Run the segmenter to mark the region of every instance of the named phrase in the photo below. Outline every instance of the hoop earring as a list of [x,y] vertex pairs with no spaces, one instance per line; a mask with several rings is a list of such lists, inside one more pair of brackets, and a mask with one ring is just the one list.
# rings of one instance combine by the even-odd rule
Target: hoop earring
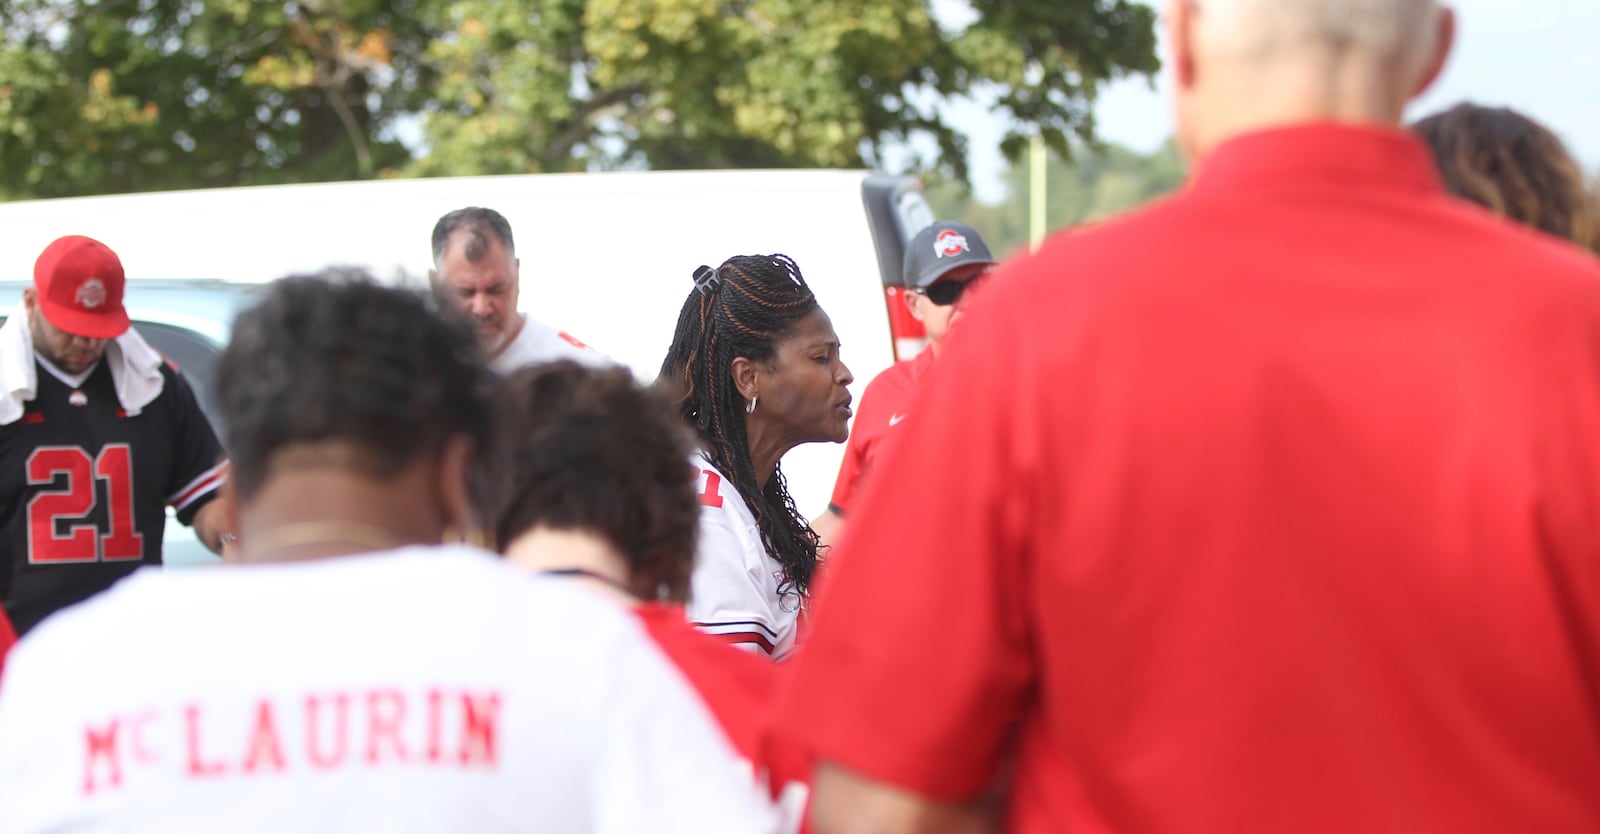
[[755,411],[758,399],[758,396],[753,396],[745,408],[747,415],[752,415]]

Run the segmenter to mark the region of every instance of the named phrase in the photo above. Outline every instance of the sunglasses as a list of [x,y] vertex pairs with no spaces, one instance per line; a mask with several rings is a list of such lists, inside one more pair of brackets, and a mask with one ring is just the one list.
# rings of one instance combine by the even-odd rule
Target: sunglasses
[[918,288],[913,290],[916,294],[924,296],[932,303],[939,306],[948,306],[956,303],[967,289],[980,283],[990,274],[985,271],[965,281],[941,281],[924,288]]

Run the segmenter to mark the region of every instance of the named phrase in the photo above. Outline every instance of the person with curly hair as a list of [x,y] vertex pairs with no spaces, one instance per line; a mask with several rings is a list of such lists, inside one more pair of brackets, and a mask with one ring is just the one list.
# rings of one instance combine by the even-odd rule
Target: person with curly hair
[[688,593],[700,512],[695,490],[696,468],[689,463],[694,441],[664,394],[639,385],[626,368],[593,369],[565,360],[520,370],[498,386],[493,399],[493,427],[484,458],[489,524],[507,561],[540,577],[574,583],[632,614],[703,699],[739,753],[764,777],[785,818],[779,830],[792,832],[800,826],[810,769],[809,759],[798,745],[782,744],[768,735],[767,710],[779,682],[780,666],[694,629],[687,621],[681,605]]
[[683,602],[688,595],[699,515],[690,456],[693,440],[659,392],[641,388],[628,370],[620,367],[589,371],[569,359],[520,369],[498,385],[494,391],[492,428],[484,459],[488,526],[501,553],[511,562],[541,575],[567,576],[607,596],[630,602]]
[[488,425],[488,372],[473,332],[436,312],[423,294],[381,286],[364,274],[337,274],[280,279],[238,322],[218,366],[219,391],[234,461],[239,562],[213,570],[141,573],[42,624],[8,657],[0,713],[0,831],[217,830],[240,832],[659,832],[740,834],[771,831],[773,813],[707,709],[635,618],[568,582],[536,582],[486,550],[451,542],[476,525],[480,511],[472,487]]
[[788,491],[779,463],[788,450],[807,442],[844,442],[848,436],[853,376],[841,360],[839,338],[793,260],[784,255],[734,256],[715,269],[703,266],[695,271],[695,286],[682,306],[672,342],[657,379],[676,399],[681,416],[694,430],[701,446],[697,459],[701,535],[687,610],[693,622],[706,632],[780,661],[794,649],[800,617],[817,566],[819,541]]
[[1600,209],[1587,189],[1582,170],[1559,138],[1542,124],[1514,109],[1462,103],[1419,120],[1412,129],[1430,146],[1448,191],[1514,221],[1593,249],[1600,248]]

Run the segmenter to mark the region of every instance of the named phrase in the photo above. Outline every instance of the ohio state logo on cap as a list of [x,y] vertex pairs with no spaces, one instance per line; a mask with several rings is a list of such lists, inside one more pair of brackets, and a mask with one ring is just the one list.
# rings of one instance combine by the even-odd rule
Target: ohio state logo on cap
[[933,242],[936,258],[955,257],[971,250],[965,235],[953,229],[946,229],[939,232]]
[[94,309],[99,307],[106,301],[106,288],[100,280],[95,278],[90,278],[79,287],[75,295],[75,299],[77,303],[87,309]]

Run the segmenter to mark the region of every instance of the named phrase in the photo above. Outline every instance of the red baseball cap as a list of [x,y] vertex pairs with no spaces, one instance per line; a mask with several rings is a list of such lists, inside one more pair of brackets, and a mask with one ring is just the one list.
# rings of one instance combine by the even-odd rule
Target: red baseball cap
[[109,247],[91,238],[75,235],[60,238],[48,245],[35,263],[34,282],[40,309],[47,321],[62,331],[78,337],[109,339],[127,332],[131,322],[123,306],[125,275],[120,259]]

